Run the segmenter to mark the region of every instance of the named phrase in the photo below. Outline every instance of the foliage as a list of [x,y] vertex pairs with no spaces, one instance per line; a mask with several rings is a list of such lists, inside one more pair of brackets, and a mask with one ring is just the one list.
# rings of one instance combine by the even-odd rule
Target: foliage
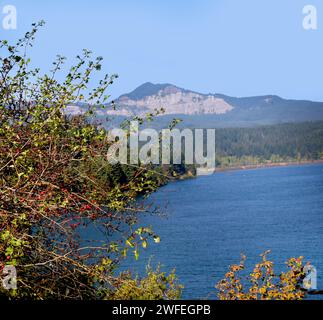
[[182,285],[178,284],[178,280],[175,274],[175,271],[173,271],[168,275],[161,271],[159,265],[155,271],[148,265],[146,270],[147,274],[146,278],[133,277],[130,272],[124,273],[119,277],[123,280],[119,285],[115,286],[118,288],[109,296],[110,299],[117,300],[176,300],[180,298],[183,287]]
[[262,261],[256,264],[252,272],[249,277],[242,277],[241,273],[245,268],[246,257],[243,255],[240,264],[230,266],[229,270],[226,274],[224,279],[219,282],[216,287],[219,291],[218,296],[220,300],[303,300],[305,293],[300,287],[300,284],[305,275],[303,269],[303,257],[289,259],[286,263],[289,270],[276,275],[274,271],[274,263],[267,259],[268,251],[261,255]]
[[245,165],[252,165],[261,163],[293,161],[314,160],[323,159],[323,121],[316,122],[294,123],[268,126],[262,126],[251,128],[227,128],[217,129],[216,134],[216,147],[218,165],[223,167]]
[[[140,246],[147,247],[147,241],[152,238],[159,243],[159,238],[148,228],[133,229],[140,215],[149,211],[135,200],[140,195],[148,195],[160,185],[160,175],[142,166],[128,168],[110,165],[106,155],[111,142],[106,131],[95,118],[95,110],[109,106],[106,102],[110,96],[105,93],[117,76],[104,75],[97,85],[93,87],[91,79],[101,69],[102,57],[92,59],[91,51],[85,50],[76,58],[77,62],[65,72],[65,57],[58,56],[49,74],[40,75],[40,70],[31,68],[27,52],[33,44],[36,33],[43,22],[39,22],[13,46],[4,40],[0,42],[1,55],[0,60],[0,266],[15,265],[18,273],[18,290],[7,291],[1,288],[0,295],[8,298],[39,299],[96,299],[102,296],[102,290],[111,293],[118,278],[114,274],[120,260],[131,250],[137,259]],[[84,114],[77,116],[67,116],[64,111],[69,104],[81,101],[90,107]],[[82,237],[89,226],[104,234],[106,241],[99,243]]]

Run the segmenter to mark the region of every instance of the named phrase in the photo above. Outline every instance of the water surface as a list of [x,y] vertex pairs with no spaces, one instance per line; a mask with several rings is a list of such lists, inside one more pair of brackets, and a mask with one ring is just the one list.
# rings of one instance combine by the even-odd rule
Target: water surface
[[161,238],[160,244],[151,244],[145,252],[141,252],[140,261],[128,260],[125,265],[141,272],[150,257],[153,256],[153,262],[161,262],[165,270],[171,270],[174,266],[181,281],[185,286],[183,297],[194,299],[203,298],[215,291],[214,284],[221,279],[226,272],[228,265],[238,263],[242,252],[248,256],[249,264],[259,259],[259,254],[268,249],[272,250],[270,256],[277,264],[277,270],[281,269],[285,260],[290,257],[302,255],[318,269],[318,286],[323,289],[323,165],[303,165],[296,166],[222,172],[212,175],[168,184],[151,197],[153,202],[165,209],[166,205],[167,218],[153,217],[146,217],[141,220],[143,225],[152,225],[154,230]]

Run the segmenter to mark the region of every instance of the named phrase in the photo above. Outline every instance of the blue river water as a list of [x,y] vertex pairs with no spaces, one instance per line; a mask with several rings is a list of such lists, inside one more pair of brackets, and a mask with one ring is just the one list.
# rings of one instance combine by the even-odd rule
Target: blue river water
[[139,261],[128,258],[123,267],[132,269],[142,274],[145,266],[151,257],[153,265],[161,263],[165,272],[175,268],[180,281],[185,287],[183,294],[183,299],[215,298],[216,291],[214,286],[225,274],[229,265],[240,262],[240,253],[248,255],[247,267],[250,267],[260,259],[259,255],[266,250],[271,249],[269,258],[275,261],[277,271],[284,269],[284,262],[291,257],[303,256],[317,268],[319,289],[323,289],[323,164],[307,165],[223,172],[188,180],[168,184],[152,196],[150,200],[166,213],[166,217],[150,216],[141,218],[141,225],[150,225],[161,238],[160,244],[150,243],[146,250],[141,250]]

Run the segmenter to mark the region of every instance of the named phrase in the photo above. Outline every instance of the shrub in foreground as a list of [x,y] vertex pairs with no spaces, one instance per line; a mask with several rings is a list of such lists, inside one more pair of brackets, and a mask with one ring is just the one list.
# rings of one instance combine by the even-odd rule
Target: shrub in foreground
[[256,264],[252,272],[247,277],[242,275],[243,270],[245,270],[245,266],[246,256],[243,255],[240,264],[230,266],[229,271],[226,273],[225,278],[218,282],[216,286],[219,292],[218,296],[220,300],[302,300],[306,294],[300,285],[305,277],[304,270],[303,257],[289,259],[286,263],[287,267],[287,271],[276,274],[274,271],[274,263],[267,259],[268,251],[267,251],[261,255],[262,261]]

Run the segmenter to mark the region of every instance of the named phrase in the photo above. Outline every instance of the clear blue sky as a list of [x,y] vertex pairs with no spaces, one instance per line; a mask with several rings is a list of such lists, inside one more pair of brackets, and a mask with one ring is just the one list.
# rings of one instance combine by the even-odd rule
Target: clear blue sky
[[[168,82],[186,88],[206,93],[211,92],[223,93],[234,96],[246,96],[268,94],[275,94],[288,98],[307,99],[323,101],[323,2],[319,0],[190,0],[120,0],[116,1],[98,0],[85,1],[81,0],[0,0],[0,5],[15,4],[18,11],[18,29],[14,31],[5,31],[0,28],[1,38],[12,38],[22,35],[32,22],[44,19],[47,23],[39,35],[36,46],[32,52],[33,61],[45,70],[58,52],[71,59],[83,48],[88,48],[105,58],[104,70],[110,73],[118,73],[120,77],[111,90],[112,97],[132,90],[144,82],[150,81],[159,83]],[[318,31],[305,31],[302,26],[302,10],[305,4],[316,5],[318,12]]]

